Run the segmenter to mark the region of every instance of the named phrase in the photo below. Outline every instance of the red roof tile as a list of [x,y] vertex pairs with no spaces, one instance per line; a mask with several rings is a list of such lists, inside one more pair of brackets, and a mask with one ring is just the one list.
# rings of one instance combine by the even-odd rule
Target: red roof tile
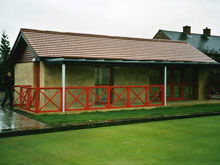
[[197,62],[215,62],[215,61],[185,42],[176,41],[145,39],[138,38],[118,37],[98,35],[71,33],[56,32],[35,30],[29,29],[21,29],[21,31],[24,35],[36,53],[40,57],[54,57],[75,58],[98,59],[109,59],[128,60],[165,61],[174,61]]

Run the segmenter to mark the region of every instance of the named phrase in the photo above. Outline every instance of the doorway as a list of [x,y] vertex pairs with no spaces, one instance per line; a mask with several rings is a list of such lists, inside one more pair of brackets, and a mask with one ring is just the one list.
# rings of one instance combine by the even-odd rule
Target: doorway
[[183,99],[183,70],[175,69],[168,69],[167,74],[167,99],[168,101],[181,100]]
[[[198,79],[197,81],[198,74],[196,69],[194,68],[177,68],[171,67],[167,69],[167,92],[166,90],[167,96],[167,101],[189,100],[192,100],[197,98],[196,92],[197,94],[197,89]],[[151,68],[149,75],[150,85],[159,85],[159,84],[163,85],[164,83],[164,73],[163,68],[158,68],[154,67],[156,68]],[[152,97],[152,96],[150,93],[150,97]]]

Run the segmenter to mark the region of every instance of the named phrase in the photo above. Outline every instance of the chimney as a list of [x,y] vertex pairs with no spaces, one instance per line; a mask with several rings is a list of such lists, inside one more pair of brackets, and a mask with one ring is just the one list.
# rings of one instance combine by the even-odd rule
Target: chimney
[[206,27],[207,28],[203,29],[203,35],[206,36],[210,37],[211,35],[211,29],[210,29]]
[[187,34],[188,35],[190,35],[191,31],[191,27],[187,25],[183,27],[183,32]]

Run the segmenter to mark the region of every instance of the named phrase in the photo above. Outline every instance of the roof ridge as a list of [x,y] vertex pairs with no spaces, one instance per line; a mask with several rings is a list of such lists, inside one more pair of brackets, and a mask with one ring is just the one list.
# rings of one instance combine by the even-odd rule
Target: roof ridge
[[128,40],[132,40],[143,41],[160,42],[177,43],[182,43],[187,44],[187,42],[183,41],[174,41],[162,39],[152,39],[140,38],[130,37],[114,36],[105,35],[93,34],[81,33],[67,32],[51,31],[45,30],[29,29],[25,28],[21,28],[20,31],[23,32],[34,32],[39,33],[56,34],[64,35],[79,36],[91,37],[104,38],[119,39]]
[[[178,31],[167,30],[159,29],[159,31],[173,32],[178,33],[184,33],[181,31],[182,32]],[[191,36],[191,34],[198,35],[204,35],[201,33],[190,33]],[[209,36],[212,37],[220,37],[220,36],[214,35]]]

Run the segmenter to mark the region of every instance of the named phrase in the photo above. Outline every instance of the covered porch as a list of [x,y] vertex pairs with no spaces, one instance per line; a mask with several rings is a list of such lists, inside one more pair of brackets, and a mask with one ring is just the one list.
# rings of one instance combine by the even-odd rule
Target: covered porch
[[[205,66],[200,63],[189,64],[185,63],[183,64],[172,62],[167,63],[161,62],[153,62],[145,64],[129,63],[125,64],[121,63],[114,63],[108,60],[100,62],[96,60],[91,63],[79,63],[79,61],[68,59],[57,59],[44,59],[44,62],[36,62],[33,64],[34,68],[33,70],[34,78],[32,85],[15,85],[15,105],[21,109],[36,113],[68,112],[75,111],[105,110],[118,109],[139,108],[157,106],[166,106],[168,100],[168,105],[176,101],[181,104],[182,102],[195,100],[192,103],[200,102],[200,100],[208,99],[208,71],[209,65]],[[22,70],[20,68],[16,70]]]

